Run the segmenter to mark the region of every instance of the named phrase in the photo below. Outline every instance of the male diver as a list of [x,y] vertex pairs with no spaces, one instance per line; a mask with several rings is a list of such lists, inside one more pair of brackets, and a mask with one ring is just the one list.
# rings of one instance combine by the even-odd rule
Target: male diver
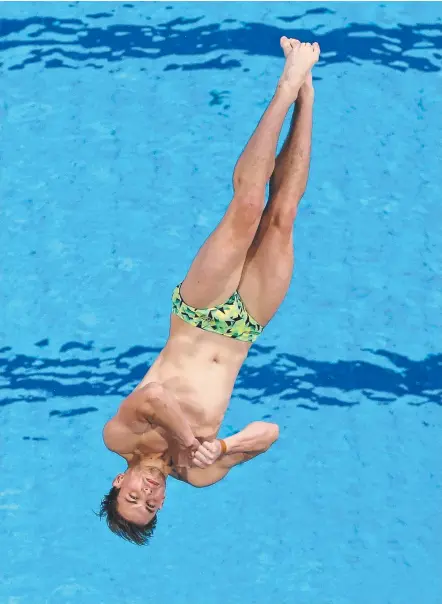
[[[234,196],[220,223],[199,250],[184,280],[173,292],[170,331],[167,343],[141,382],[123,402],[115,416],[104,426],[103,436],[105,445],[127,461],[127,470],[114,479],[112,489],[102,502],[100,516],[105,516],[111,531],[137,544],[146,544],[155,527],[157,512],[164,504],[167,478],[172,477],[198,487],[205,487],[223,479],[232,468],[266,451],[278,438],[279,429],[276,424],[259,421],[251,423],[241,431],[222,440],[217,435],[228,405],[237,375],[253,343],[276,312],[288,291],[294,265],[293,228],[298,206],[306,187],[309,171],[314,93],[311,72],[320,55],[320,46],[282,37],[281,44],[285,57],[284,69],[270,103],[236,165],[233,176]],[[294,103],[294,109],[289,134],[275,160],[278,140],[286,115]],[[269,197],[265,204],[266,186],[270,180]]]

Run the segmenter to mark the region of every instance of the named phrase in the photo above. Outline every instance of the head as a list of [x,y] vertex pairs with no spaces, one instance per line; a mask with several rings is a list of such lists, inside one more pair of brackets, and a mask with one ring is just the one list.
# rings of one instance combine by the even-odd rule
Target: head
[[105,496],[101,504],[100,517],[105,516],[109,527],[113,532],[127,540],[139,545],[147,544],[154,531],[157,521],[156,517],[158,510],[162,508],[165,498],[166,477],[157,467],[130,467],[126,472],[117,476],[114,480],[109,494]]

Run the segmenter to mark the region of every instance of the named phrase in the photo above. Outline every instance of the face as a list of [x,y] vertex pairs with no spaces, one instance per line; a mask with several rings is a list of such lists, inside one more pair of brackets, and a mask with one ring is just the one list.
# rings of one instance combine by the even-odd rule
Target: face
[[128,521],[141,525],[146,525],[153,519],[157,512],[162,507],[165,497],[165,486],[166,481],[164,476],[156,467],[145,467],[141,468],[132,468],[128,470],[123,474],[119,474],[113,482],[113,486],[120,489],[117,500],[118,504],[118,512]]

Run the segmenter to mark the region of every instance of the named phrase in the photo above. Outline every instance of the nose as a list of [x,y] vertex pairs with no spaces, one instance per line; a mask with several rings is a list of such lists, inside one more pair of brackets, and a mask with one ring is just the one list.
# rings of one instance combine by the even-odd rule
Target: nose
[[152,496],[157,492],[158,486],[158,485],[152,483],[148,480],[143,481],[143,492],[148,496]]

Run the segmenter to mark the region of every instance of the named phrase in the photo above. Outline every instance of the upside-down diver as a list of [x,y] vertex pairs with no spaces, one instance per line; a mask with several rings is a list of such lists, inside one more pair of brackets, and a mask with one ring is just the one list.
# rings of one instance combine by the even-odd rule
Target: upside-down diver
[[[199,250],[183,282],[173,290],[170,334],[165,346],[139,385],[122,403],[117,413],[103,428],[104,445],[127,460],[127,470],[115,478],[110,492],[102,501],[100,515],[105,516],[112,531],[137,544],[146,544],[155,527],[157,512],[164,504],[167,478],[172,477],[198,487],[205,487],[223,479],[232,468],[266,451],[278,439],[279,429],[276,424],[259,421],[250,423],[241,431],[222,440],[217,435],[229,403],[236,378],[251,346],[277,311],[289,288],[294,265],[293,228],[298,206],[307,185],[310,157],[314,93],[311,71],[320,54],[319,45],[303,43],[283,36],[281,44],[285,57],[285,65],[274,94],[256,129],[236,164],[233,175],[234,195],[221,221]],[[293,114],[289,134],[276,158],[278,140],[286,116],[293,105]],[[266,187],[269,181],[269,196],[266,204]]]

